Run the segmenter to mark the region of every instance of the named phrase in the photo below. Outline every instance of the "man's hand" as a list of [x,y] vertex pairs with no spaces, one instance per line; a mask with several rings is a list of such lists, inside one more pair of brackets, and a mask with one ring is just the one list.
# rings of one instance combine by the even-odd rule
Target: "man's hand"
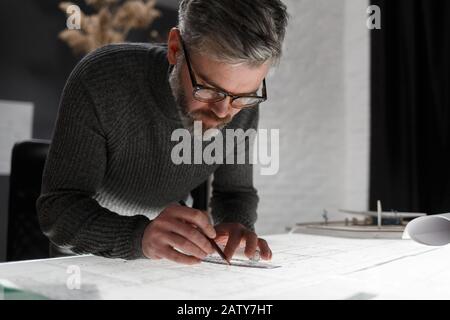
[[226,245],[224,251],[226,257],[230,260],[239,246],[245,246],[245,254],[248,258],[252,258],[255,254],[257,248],[259,248],[261,258],[265,260],[270,260],[272,257],[272,252],[265,240],[260,238],[253,232],[249,230],[241,224],[237,223],[222,223],[215,226],[217,237],[215,238],[216,242]]
[[[198,263],[208,255],[215,251],[207,237],[214,239],[216,236],[216,232],[214,228],[210,223],[206,212],[175,204],[168,207],[159,214],[145,229],[142,240],[142,249],[143,253],[147,258],[156,259],[165,258],[179,263],[190,264],[194,264]],[[173,248],[181,249],[183,253],[179,252]]]

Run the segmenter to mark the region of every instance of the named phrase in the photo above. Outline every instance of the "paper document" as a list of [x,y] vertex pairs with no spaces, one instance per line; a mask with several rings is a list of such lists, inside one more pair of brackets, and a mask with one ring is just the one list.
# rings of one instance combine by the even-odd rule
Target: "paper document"
[[0,264],[0,279],[7,279],[18,287],[54,299],[344,299],[427,298],[450,299],[450,246],[428,247],[409,240],[351,239],[299,234],[264,236],[273,251],[273,257],[270,262],[260,261],[280,268],[258,268],[231,266],[214,263],[201,263],[190,267],[165,260],[153,260],[143,259],[128,261],[90,256],[84,256],[38,261]]
[[407,238],[409,237],[415,241],[424,244],[434,246],[440,246],[445,245],[450,243],[450,213],[445,213],[447,214],[432,215],[420,217],[415,219],[408,223],[406,227],[404,237]]

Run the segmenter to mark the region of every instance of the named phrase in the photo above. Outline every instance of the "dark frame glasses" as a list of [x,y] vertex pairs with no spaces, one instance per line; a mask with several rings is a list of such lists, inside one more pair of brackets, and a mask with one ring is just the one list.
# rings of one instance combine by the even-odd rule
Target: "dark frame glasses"
[[216,88],[202,85],[197,83],[191,64],[188,52],[184,43],[180,35],[181,44],[184,54],[193,88],[193,97],[197,100],[203,102],[215,103],[216,102],[222,101],[228,97],[232,98],[231,99],[230,103],[233,108],[239,109],[255,107],[259,104],[267,100],[267,95],[266,82],[263,78],[262,96],[252,95],[234,95]]

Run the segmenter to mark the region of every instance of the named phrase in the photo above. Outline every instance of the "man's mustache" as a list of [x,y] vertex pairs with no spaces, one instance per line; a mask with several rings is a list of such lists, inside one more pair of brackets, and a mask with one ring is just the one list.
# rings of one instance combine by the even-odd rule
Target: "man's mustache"
[[195,120],[200,120],[203,118],[208,118],[223,125],[228,123],[231,122],[232,118],[231,115],[228,115],[224,118],[220,118],[218,117],[213,113],[209,111],[203,110],[199,110],[189,113],[189,115]]

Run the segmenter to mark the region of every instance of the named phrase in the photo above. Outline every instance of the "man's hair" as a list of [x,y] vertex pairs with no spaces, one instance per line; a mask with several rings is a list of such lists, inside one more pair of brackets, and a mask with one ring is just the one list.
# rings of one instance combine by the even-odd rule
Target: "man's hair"
[[270,59],[274,64],[278,63],[282,53],[282,44],[285,36],[288,17],[286,6],[279,0],[182,0],[179,7],[179,28],[184,41],[190,50],[210,55],[215,60],[232,64],[245,64],[257,67]]

